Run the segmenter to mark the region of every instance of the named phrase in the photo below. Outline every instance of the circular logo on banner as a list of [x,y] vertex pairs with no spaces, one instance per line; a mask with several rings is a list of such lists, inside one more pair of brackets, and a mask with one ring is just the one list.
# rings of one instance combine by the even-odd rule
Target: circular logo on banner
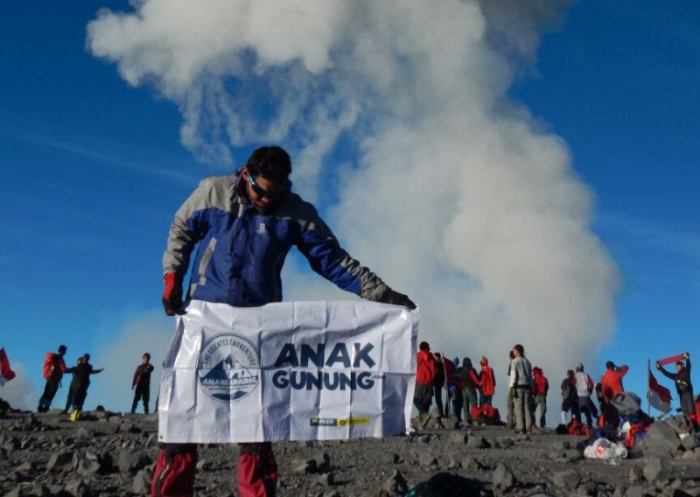
[[199,382],[206,393],[213,398],[228,402],[242,399],[255,389],[259,382],[260,376],[260,368],[259,355],[255,346],[248,339],[232,334],[222,334],[211,338],[204,346],[200,354],[197,366]]

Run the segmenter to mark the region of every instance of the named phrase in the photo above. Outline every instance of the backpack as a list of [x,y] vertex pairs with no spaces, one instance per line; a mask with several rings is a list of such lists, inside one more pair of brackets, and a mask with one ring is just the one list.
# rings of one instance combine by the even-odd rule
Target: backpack
[[46,354],[43,365],[43,375],[44,379],[49,380],[55,368],[55,355],[52,351]]

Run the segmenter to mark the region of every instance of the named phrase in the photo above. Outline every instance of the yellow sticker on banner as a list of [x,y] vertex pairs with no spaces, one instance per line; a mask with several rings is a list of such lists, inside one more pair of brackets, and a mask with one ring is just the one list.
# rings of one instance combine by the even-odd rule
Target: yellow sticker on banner
[[370,417],[350,417],[348,418],[342,418],[338,419],[338,426],[365,426],[370,424]]
[[370,424],[370,417],[366,416],[362,417],[334,418],[310,418],[310,426],[325,426],[329,427],[348,426],[366,426]]

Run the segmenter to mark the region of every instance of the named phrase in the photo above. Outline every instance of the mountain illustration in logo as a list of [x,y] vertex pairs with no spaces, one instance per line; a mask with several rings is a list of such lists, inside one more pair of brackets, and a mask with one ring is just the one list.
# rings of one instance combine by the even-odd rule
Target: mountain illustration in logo
[[[202,385],[213,389],[212,395],[217,398],[224,400],[235,400],[246,395],[249,391],[248,387],[257,383],[258,379],[258,374],[244,367],[229,354],[229,355],[218,363],[205,375],[200,378]],[[219,388],[222,392],[216,392]]]

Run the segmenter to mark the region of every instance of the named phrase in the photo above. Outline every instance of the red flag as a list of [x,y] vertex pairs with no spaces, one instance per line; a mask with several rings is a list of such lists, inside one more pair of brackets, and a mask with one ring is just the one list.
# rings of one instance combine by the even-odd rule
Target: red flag
[[0,348],[0,385],[2,385],[15,377],[15,374],[10,367],[9,360],[5,352],[4,348]]
[[685,354],[686,353],[681,353],[683,354],[679,354],[658,360],[657,363],[660,363],[661,365],[665,365],[678,362],[686,359]]
[[672,398],[670,390],[658,384],[650,369],[649,370],[649,381],[647,397],[651,406],[667,414],[671,409],[671,402]]

